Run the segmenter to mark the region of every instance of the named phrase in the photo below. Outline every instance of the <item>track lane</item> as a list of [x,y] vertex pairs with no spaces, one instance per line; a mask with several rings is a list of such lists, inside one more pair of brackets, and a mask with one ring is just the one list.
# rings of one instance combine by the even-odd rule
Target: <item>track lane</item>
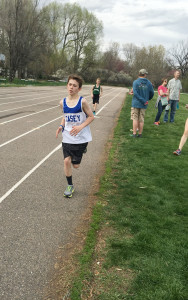
[[[10,194],[2,201],[0,213],[1,213],[2,235],[1,251],[2,265],[1,298],[4,300],[26,300],[43,300],[43,290],[51,278],[51,272],[56,261],[55,253],[59,247],[63,247],[66,243],[71,242],[71,238],[81,221],[82,216],[86,213],[89,204],[87,198],[95,176],[100,173],[103,162],[102,158],[105,150],[104,145],[108,139],[115,122],[118,113],[124,100],[126,89],[116,88],[110,97],[107,96],[100,104],[97,116],[91,126],[93,142],[89,143],[88,152],[84,157],[79,170],[74,170],[73,178],[76,189],[73,199],[68,200],[62,197],[62,193],[65,187],[66,183],[63,171],[63,157],[60,149],[55,152],[46,160]],[[57,121],[35,132],[17,140],[2,148],[1,151],[7,150],[4,153],[4,160],[5,166],[9,160],[9,166],[7,169],[9,181],[9,187],[13,187],[14,175],[20,180],[27,172],[41,160],[52,150],[58,145],[61,139],[55,140],[55,131],[59,123],[59,119]],[[18,160],[16,167],[12,165],[17,158]],[[22,129],[20,120],[18,128]],[[57,114],[61,114],[58,109]],[[12,177],[11,172],[14,173]]]

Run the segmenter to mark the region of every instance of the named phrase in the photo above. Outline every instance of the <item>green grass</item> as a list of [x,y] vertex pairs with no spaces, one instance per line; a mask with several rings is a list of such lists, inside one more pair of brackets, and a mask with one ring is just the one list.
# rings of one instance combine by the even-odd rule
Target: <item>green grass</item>
[[[98,195],[99,200],[105,205],[102,209],[103,221],[101,225],[103,229],[113,228],[113,234],[105,235],[106,247],[99,253],[94,253],[94,244],[91,243],[92,255],[87,263],[87,273],[89,268],[90,276],[80,277],[82,284],[79,288],[85,296],[81,296],[81,291],[75,299],[88,299],[89,291],[93,290],[93,300],[127,299],[136,300],[184,300],[188,299],[188,207],[188,142],[184,146],[181,157],[174,156],[172,152],[177,149],[183,131],[186,118],[188,114],[185,105],[188,101],[188,95],[181,95],[180,109],[176,112],[174,125],[169,123],[158,126],[153,125],[156,113],[154,106],[156,98],[150,102],[146,112],[143,139],[134,139],[129,136],[132,125],[130,118],[131,96],[127,97],[114,133],[114,137],[106,166],[106,173],[101,179],[101,186]],[[91,268],[95,260],[101,260],[98,277],[91,274]],[[87,289],[83,284],[87,280]]]
[[97,233],[100,228],[100,226],[102,219],[102,205],[99,201],[94,208],[91,222],[89,231],[88,232],[87,237],[83,251],[78,257],[79,267],[79,272],[75,278],[74,281],[71,292],[71,300],[76,300],[80,299],[83,287],[86,280],[90,281],[92,277],[92,271],[90,268],[91,263],[93,256],[96,243],[97,239]]
[[67,84],[64,82],[55,81],[41,80],[26,80],[14,79],[13,82],[9,82],[8,80],[1,80],[0,78],[0,87],[15,87],[32,86],[63,86]]

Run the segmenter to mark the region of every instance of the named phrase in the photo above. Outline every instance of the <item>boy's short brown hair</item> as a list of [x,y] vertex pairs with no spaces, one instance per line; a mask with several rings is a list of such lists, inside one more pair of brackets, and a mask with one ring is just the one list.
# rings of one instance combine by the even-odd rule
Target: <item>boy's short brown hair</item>
[[68,83],[72,78],[72,80],[76,80],[78,82],[79,86],[79,88],[81,88],[83,83],[83,80],[79,75],[75,74],[71,74],[73,75],[69,75],[67,83],[68,85]]

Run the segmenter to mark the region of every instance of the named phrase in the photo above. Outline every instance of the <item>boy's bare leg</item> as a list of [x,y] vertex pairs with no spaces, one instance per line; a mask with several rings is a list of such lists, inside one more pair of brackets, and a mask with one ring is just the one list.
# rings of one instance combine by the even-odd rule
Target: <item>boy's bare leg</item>
[[78,169],[80,165],[78,164],[73,164],[73,167],[76,169]]
[[71,157],[69,156],[70,157],[66,157],[64,160],[64,170],[65,176],[69,177],[72,176],[71,161]]
[[133,120],[133,134],[136,134],[137,130],[138,127],[139,129],[139,121],[137,120]]
[[96,112],[97,107],[97,103],[95,103],[94,106],[94,111]]
[[[71,157],[66,157],[64,160],[64,170],[65,176],[69,177],[72,176],[72,172],[71,165],[72,165],[71,161]],[[73,166],[75,169],[79,168],[80,165],[78,164],[73,164]]]
[[138,126],[139,130],[139,134],[142,134],[143,129],[144,125],[144,122],[139,122]]
[[188,118],[185,124],[185,127],[183,136],[181,138],[179,146],[179,148],[181,151],[184,145],[187,140],[188,136]]

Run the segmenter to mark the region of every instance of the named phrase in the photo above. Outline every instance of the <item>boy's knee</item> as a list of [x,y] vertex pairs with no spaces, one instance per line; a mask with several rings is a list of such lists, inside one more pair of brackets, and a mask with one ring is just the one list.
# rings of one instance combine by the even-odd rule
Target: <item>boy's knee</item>
[[66,166],[71,164],[71,158],[70,157],[66,157],[64,160],[64,163]]
[[78,169],[80,165],[78,164],[73,164],[73,167],[76,169]]

